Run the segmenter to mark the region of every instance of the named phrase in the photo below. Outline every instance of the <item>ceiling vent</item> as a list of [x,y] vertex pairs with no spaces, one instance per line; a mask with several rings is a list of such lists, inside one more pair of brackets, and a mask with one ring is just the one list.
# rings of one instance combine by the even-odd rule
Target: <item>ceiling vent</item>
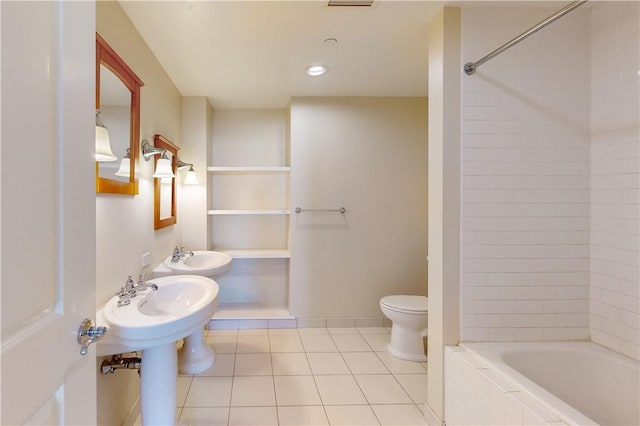
[[370,7],[374,4],[374,0],[329,0],[328,5],[330,7],[334,7],[341,6],[339,7],[349,6],[366,7]]

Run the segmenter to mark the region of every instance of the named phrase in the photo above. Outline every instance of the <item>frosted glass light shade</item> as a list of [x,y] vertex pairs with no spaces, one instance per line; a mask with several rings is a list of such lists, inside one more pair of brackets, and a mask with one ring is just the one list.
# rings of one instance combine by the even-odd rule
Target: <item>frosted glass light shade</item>
[[120,166],[118,170],[115,174],[117,176],[125,177],[129,177],[130,175],[130,157],[126,157],[121,160]]
[[175,176],[172,170],[171,161],[165,158],[161,158],[157,161],[155,173],[153,175],[154,178],[174,178]]
[[111,149],[110,145],[109,136],[108,132],[106,128],[102,126],[96,125],[95,140],[95,159],[100,162],[113,161],[117,160],[117,156],[114,155]]
[[190,185],[195,185],[199,183],[195,172],[192,166],[191,168],[186,174],[183,184]]

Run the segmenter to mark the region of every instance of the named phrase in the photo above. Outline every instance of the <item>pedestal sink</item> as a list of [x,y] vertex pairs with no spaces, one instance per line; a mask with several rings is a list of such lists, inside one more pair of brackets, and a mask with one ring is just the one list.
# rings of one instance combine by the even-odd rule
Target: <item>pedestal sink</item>
[[98,323],[106,324],[109,332],[97,347],[98,355],[102,356],[119,353],[142,350],[141,385],[140,389],[142,418],[143,425],[174,424],[176,416],[177,358],[176,341],[202,330],[213,314],[217,305],[218,285],[210,278],[187,275],[177,275],[154,279],[150,281],[158,286],[157,290],[148,289],[140,293],[127,306],[118,306],[118,296],[111,298],[97,314]]
[[171,256],[166,258],[163,265],[171,271],[173,275],[180,274],[197,275],[202,276],[213,277],[221,275],[227,272],[230,268],[232,258],[228,254],[214,251],[192,251],[193,255],[189,254],[184,255],[178,262],[171,262]]
[[[232,259],[228,254],[214,251],[193,251],[183,255],[179,261],[172,262],[172,256],[167,257],[160,266],[154,270],[154,276],[185,275],[194,275],[210,277],[216,277],[224,274],[229,271]],[[204,330],[201,328],[185,338],[183,347],[178,351],[178,369],[181,374],[197,374],[209,368],[215,361],[215,354],[211,348],[204,343]]]

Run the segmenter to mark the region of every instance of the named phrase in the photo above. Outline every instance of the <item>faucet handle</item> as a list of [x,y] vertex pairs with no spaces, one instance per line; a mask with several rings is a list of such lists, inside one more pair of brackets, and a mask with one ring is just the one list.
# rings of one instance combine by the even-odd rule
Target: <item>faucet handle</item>
[[115,294],[119,297],[118,298],[117,306],[122,307],[120,306],[125,306],[130,304],[130,291],[126,290],[124,286]]
[[138,284],[142,284],[145,283],[146,280],[145,279],[147,273],[145,272],[141,272],[139,275],[139,277]]

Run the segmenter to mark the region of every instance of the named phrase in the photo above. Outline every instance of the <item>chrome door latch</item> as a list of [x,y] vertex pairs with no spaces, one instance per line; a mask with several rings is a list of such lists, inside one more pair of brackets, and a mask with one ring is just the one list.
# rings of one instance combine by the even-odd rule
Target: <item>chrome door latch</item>
[[103,326],[95,327],[92,320],[85,318],[82,322],[78,331],[77,340],[81,346],[80,355],[86,355],[88,350],[88,346],[93,343],[101,339],[106,332],[107,332],[107,328]]

